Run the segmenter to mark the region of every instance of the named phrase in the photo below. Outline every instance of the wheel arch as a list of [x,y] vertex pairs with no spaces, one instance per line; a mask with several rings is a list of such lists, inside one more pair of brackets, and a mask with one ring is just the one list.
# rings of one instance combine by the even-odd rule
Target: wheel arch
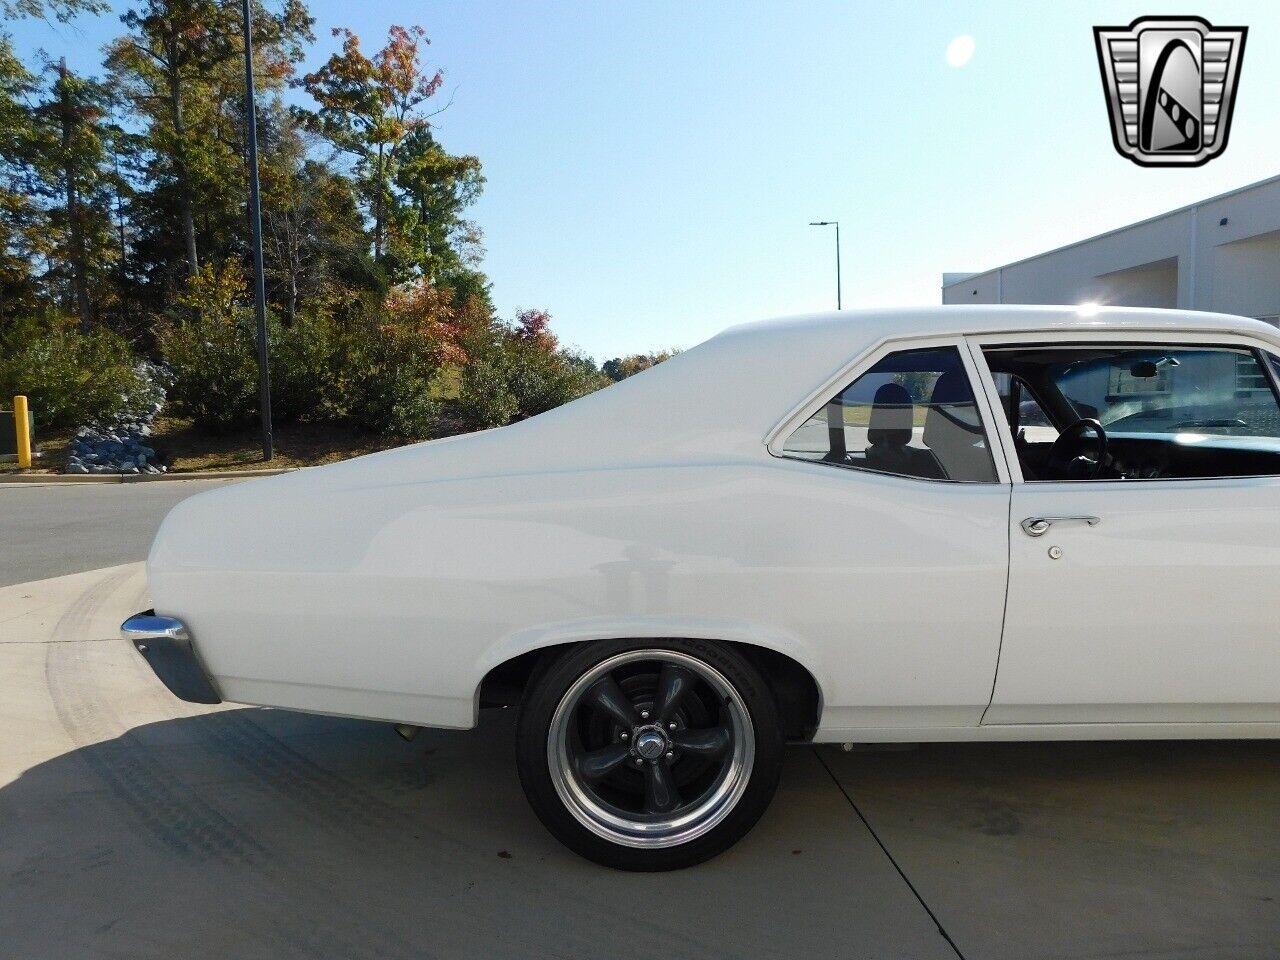
[[[701,636],[697,638],[722,643],[739,653],[758,671],[773,695],[785,737],[792,741],[809,741],[820,723],[824,703],[821,685],[811,669],[794,657],[776,649],[753,642]],[[542,645],[508,657],[490,668],[484,675],[476,690],[476,708],[516,706],[529,683],[566,651],[584,644],[617,637],[598,637]],[[673,636],[638,636],[658,643]]]

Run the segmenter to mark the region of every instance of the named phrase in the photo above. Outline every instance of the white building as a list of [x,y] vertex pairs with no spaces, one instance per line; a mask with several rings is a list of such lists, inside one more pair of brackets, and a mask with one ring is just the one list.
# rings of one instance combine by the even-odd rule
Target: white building
[[1088,302],[1115,305],[1198,309],[1258,317],[1280,325],[1280,180],[1280,175],[1107,233],[981,273],[948,273],[943,276],[942,303],[1070,304]]

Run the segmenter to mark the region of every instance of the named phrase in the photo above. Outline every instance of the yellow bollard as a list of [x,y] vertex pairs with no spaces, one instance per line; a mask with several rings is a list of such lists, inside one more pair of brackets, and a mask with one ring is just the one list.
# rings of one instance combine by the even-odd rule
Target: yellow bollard
[[28,425],[28,398],[24,395],[16,395],[14,399],[13,413],[16,438],[16,449],[18,466],[23,469],[30,468],[32,464],[31,441]]

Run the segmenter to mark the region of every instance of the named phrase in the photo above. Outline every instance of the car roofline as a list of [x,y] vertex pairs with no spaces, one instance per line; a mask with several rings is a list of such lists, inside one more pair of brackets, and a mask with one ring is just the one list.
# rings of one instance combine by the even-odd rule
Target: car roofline
[[1213,333],[1229,332],[1262,337],[1280,345],[1280,330],[1258,319],[1227,314],[1179,309],[1074,305],[987,305],[967,304],[877,309],[855,309],[804,314],[753,321],[731,326],[714,338],[764,336],[846,326],[867,342],[915,336],[965,335],[982,336],[1028,332],[1159,330]]

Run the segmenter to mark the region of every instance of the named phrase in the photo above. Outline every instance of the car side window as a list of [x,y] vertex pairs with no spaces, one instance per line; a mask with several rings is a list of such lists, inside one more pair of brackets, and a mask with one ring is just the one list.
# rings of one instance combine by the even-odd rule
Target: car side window
[[836,395],[788,437],[782,450],[785,456],[875,472],[933,480],[964,482],[996,482],[997,476],[967,372],[955,346],[898,351],[887,355]]
[[1246,348],[1157,344],[992,347],[983,351],[998,385],[1002,377],[1035,385],[1057,430],[1041,435],[1030,429],[1015,434],[1015,444],[1025,480],[1034,481],[1189,479],[1280,475],[1280,407],[1262,356]]
[[993,374],[999,397],[1009,423],[1014,429],[1015,437],[1025,441],[1040,442],[1057,440],[1059,432],[1039,401],[1023,381],[1008,373]]

